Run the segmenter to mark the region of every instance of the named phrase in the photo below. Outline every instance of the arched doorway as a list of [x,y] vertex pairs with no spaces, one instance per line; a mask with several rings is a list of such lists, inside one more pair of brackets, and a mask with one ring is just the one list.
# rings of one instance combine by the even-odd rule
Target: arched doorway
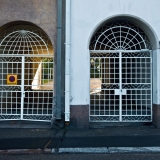
[[0,120],[22,120],[45,121],[51,121],[52,115],[53,84],[53,79],[54,71],[53,73],[54,61],[54,52],[50,41],[47,35],[40,29],[36,27],[28,25],[16,25],[5,30],[1,35],[0,44],[0,91],[1,89],[0,98]]
[[90,47],[90,122],[152,122],[152,50],[151,45],[149,39],[145,33],[141,28],[134,24],[128,21],[118,20],[102,25],[93,36],[91,40]]

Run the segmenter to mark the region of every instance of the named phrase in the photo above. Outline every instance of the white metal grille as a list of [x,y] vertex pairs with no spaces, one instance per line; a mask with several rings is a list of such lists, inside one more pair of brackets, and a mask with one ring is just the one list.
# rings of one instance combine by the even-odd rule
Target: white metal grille
[[147,49],[151,49],[150,43],[148,38],[142,29],[135,25],[126,21],[116,21],[108,24],[106,24],[99,29],[93,37],[90,44],[90,50],[136,50]]
[[[124,30],[122,29],[124,23],[114,23],[118,25],[107,26],[103,32],[104,33],[96,33],[95,37],[92,40],[96,37],[96,40],[90,45],[91,49],[94,45],[94,50],[90,50],[90,121],[93,122],[148,122],[152,121],[152,55],[149,49],[149,43],[145,41],[147,38],[143,39],[145,36],[143,31],[139,32],[135,29],[129,28],[129,27]],[[109,29],[110,31],[105,38],[105,44],[100,37],[105,34]],[[132,35],[130,39],[126,42],[127,37],[130,33],[132,29]],[[137,43],[133,40],[136,36],[138,34]],[[122,36],[122,35],[124,31],[128,35]],[[112,37],[108,38],[109,35],[112,35]],[[117,31],[113,31],[115,27]],[[131,40],[134,42],[130,44]],[[108,46],[109,50],[106,50]]]
[[[5,37],[1,40],[0,45],[0,92],[1,90],[0,97],[0,120],[27,120],[46,121],[50,121],[52,116],[52,110],[53,88],[53,52],[49,46],[46,42],[46,40],[41,37],[40,31],[39,34],[28,30],[17,30],[10,33],[6,33]],[[17,85],[7,85],[7,75],[13,75],[17,75]]]

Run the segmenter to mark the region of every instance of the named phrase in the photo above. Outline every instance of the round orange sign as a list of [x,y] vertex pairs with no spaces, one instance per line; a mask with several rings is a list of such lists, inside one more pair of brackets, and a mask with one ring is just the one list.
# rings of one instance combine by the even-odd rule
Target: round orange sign
[[14,76],[10,76],[9,79],[10,82],[14,82],[15,81],[15,77]]

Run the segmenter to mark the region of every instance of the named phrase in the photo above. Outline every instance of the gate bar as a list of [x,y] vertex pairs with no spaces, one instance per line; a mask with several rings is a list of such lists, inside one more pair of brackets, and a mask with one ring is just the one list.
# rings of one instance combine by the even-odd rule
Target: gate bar
[[52,58],[55,56],[53,54],[47,55],[47,54],[33,55],[29,54],[31,55],[23,54],[13,54],[15,55],[11,54],[5,54],[7,55],[3,54],[0,54],[0,57],[5,57],[3,56],[8,57],[19,57],[23,56],[28,57],[48,57]]
[[90,53],[116,53],[120,52],[125,53],[126,52],[127,53],[140,52],[148,52],[152,50],[147,49],[143,49],[141,50],[90,50]]
[[[119,88],[121,93],[122,89],[122,58],[121,60],[122,54],[121,56],[122,52],[119,52]],[[122,122],[122,94],[119,94],[119,121]]]
[[25,95],[24,90],[24,56],[22,56],[22,61],[21,74],[21,120],[23,120],[23,110],[24,100],[24,95],[25,97],[24,93]]

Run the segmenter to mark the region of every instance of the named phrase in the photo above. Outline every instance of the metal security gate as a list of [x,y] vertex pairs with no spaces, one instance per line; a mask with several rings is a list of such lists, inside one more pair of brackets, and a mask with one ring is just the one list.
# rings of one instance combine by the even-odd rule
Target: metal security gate
[[52,51],[49,51],[48,47],[44,40],[39,36],[40,32],[38,30],[37,33],[26,30],[18,30],[7,34],[0,44],[1,53],[0,56],[0,116],[0,120],[23,120],[42,121],[46,121],[50,122],[52,117],[52,111],[53,89],[53,55]]
[[[19,57],[12,56],[8,57],[0,57],[1,73],[1,88],[0,86],[1,94],[1,98],[0,102],[1,106],[0,111],[0,120],[10,120],[14,119],[21,120],[35,120],[39,121],[40,120],[50,121],[52,114],[52,109],[53,87],[53,77],[47,73],[51,72],[51,67],[44,68],[44,65],[52,65],[53,61],[53,58],[47,57],[24,57],[26,56]],[[7,84],[7,75],[12,76],[17,76],[17,80],[16,84]],[[47,76],[47,79],[45,79],[41,76]],[[46,62],[42,61],[45,59],[49,60]]]
[[[21,69],[22,65],[22,57],[18,58],[19,57],[15,57],[11,56],[13,57],[0,57],[0,75],[1,79],[0,94],[1,99],[0,100],[0,118],[1,120],[14,119],[21,119],[21,104],[23,105],[23,102],[21,103],[22,89],[21,85],[22,73]],[[12,86],[8,86],[7,83],[7,75],[11,75],[9,74],[13,73],[19,76],[17,80],[17,82],[19,85]]]
[[152,75],[152,62],[151,53],[148,51],[115,51],[106,53],[101,51],[101,53],[91,53],[91,57],[92,69],[90,85],[90,102],[91,100],[90,109],[90,121],[95,122],[99,121],[103,122],[107,121],[122,122],[148,122],[152,120]]
[[131,22],[119,20],[120,21],[116,21],[104,24],[97,31],[94,35],[91,40],[90,47],[90,122],[152,122],[152,54],[151,45],[147,36],[141,28]]
[[[22,79],[22,94],[24,98],[23,113],[22,113],[21,112],[21,116],[24,119],[30,119],[39,121],[41,120],[46,121],[50,121],[52,116],[52,110],[53,90],[53,57],[42,57],[42,55],[38,57],[24,57],[24,82]],[[22,59],[23,61],[23,56]],[[24,90],[23,88],[24,85]]]

